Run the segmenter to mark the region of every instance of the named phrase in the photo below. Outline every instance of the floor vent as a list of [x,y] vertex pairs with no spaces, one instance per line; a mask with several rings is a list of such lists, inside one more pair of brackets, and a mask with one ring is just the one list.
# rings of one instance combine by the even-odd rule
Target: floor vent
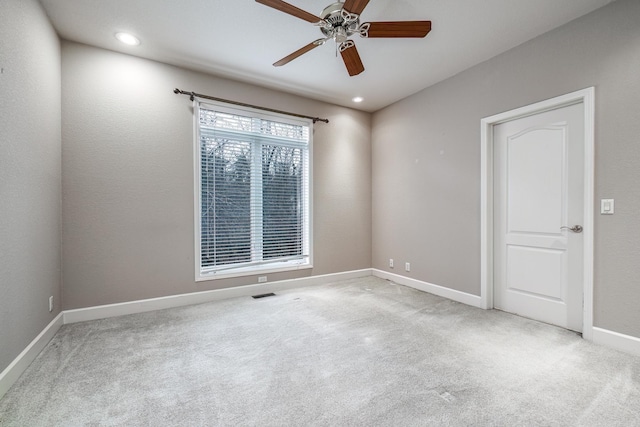
[[258,299],[267,297],[271,297],[277,295],[274,293],[264,293],[266,294],[255,295],[251,297],[254,299]]

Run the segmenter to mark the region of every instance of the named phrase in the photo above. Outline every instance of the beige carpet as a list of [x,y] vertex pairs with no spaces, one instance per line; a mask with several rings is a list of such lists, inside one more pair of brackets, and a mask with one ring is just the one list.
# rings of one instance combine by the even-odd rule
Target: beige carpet
[[243,298],[64,326],[0,403],[0,426],[468,426],[640,426],[640,359],[588,343],[572,332],[495,311],[483,311],[375,278],[366,278],[283,292],[274,297],[259,299]]

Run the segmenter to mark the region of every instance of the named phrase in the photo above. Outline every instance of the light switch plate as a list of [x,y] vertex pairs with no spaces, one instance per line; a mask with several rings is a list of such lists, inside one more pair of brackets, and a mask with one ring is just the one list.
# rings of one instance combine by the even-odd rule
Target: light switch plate
[[606,215],[613,215],[614,213],[614,199],[601,199],[601,214]]

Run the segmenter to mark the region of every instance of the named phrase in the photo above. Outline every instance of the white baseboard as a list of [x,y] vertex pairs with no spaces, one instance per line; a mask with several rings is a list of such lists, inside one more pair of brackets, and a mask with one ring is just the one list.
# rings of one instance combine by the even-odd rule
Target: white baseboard
[[343,280],[371,276],[371,269],[359,270],[287,280],[268,283],[256,284],[216,290],[198,292],[106,305],[64,311],[64,324],[67,324],[113,317],[170,308],[204,303],[219,300],[281,291],[301,287],[318,285]]
[[437,285],[395,274],[376,269],[373,269],[373,276],[389,280],[402,285],[414,288],[418,290],[439,296],[475,307],[482,308],[482,301],[481,297]]
[[5,370],[0,373],[0,400],[22,374],[50,341],[63,324],[63,314],[61,311],[40,333],[13,361]]
[[625,352],[636,356],[640,356],[640,338],[635,337],[600,328],[596,327],[593,327],[592,332],[593,334],[592,339],[594,343]]

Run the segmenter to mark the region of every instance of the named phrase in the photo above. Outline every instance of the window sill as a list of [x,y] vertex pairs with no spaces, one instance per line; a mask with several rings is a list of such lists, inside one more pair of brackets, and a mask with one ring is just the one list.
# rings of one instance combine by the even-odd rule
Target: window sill
[[302,264],[298,263],[278,263],[278,265],[266,266],[261,266],[243,267],[216,272],[217,271],[205,272],[197,272],[196,277],[196,282],[210,281],[229,278],[253,276],[282,272],[309,269],[313,268],[312,263],[306,263]]

